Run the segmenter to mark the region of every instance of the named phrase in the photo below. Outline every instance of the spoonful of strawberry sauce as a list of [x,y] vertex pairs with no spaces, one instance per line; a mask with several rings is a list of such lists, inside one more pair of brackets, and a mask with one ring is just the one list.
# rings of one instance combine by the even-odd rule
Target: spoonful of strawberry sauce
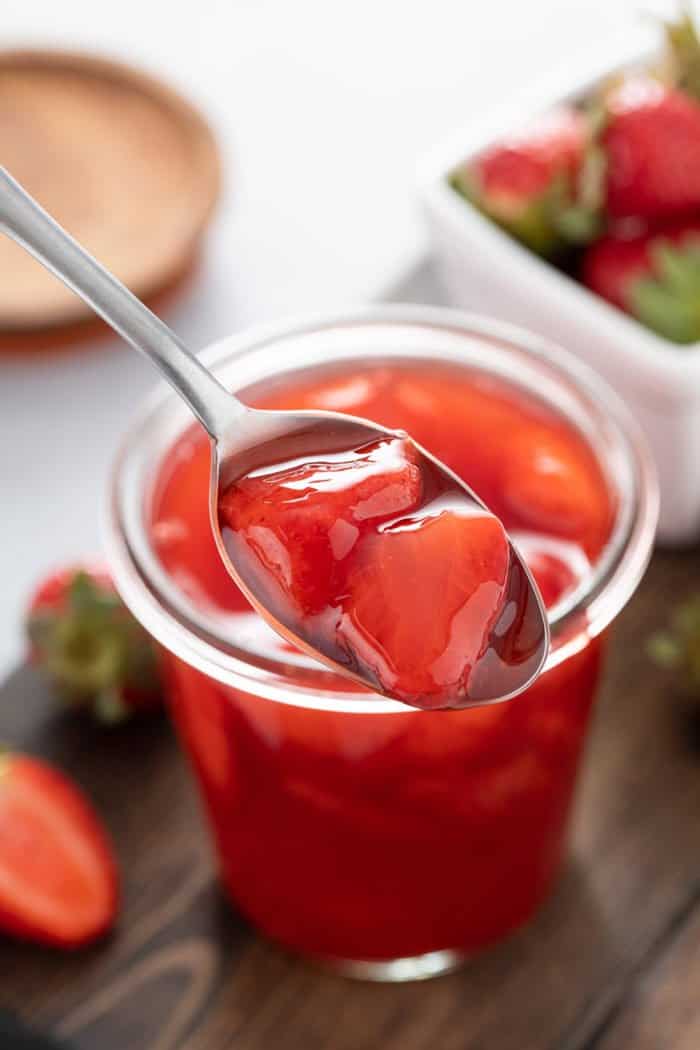
[[28,250],[78,294],[120,335],[152,360],[193,411],[212,439],[210,514],[215,539],[228,571],[264,619],[285,638],[317,659],[375,691],[418,708],[448,708],[510,698],[525,689],[542,670],[549,642],[546,613],[538,590],[501,524],[460,479],[407,436],[350,416],[329,412],[252,410],[230,394],[164,324],[49,217],[4,170],[0,168],[0,228]]
[[240,585],[253,604],[291,641],[377,691],[414,706],[428,708],[459,707],[520,693],[540,670],[547,650],[547,627],[539,596],[499,520],[488,511],[458,478],[404,435],[350,417],[308,414],[297,433],[287,435],[249,463],[246,472],[219,489],[218,513],[221,541]]

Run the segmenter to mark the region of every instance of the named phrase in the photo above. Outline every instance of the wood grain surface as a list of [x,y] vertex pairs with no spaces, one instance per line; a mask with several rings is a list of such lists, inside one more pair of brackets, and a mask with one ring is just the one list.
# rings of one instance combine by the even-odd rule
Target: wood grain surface
[[397,986],[361,984],[316,971],[256,937],[222,900],[215,881],[205,831],[187,769],[165,720],[108,732],[56,713],[33,671],[19,671],[0,693],[0,737],[13,745],[43,753],[70,770],[89,791],[114,834],[124,874],[124,908],[119,930],[107,944],[86,953],[66,956],[0,940],[0,1004],[67,1039],[79,1050],[455,1050],[696,1050],[700,1044],[700,715],[663,674],[649,666],[643,641],[663,623],[672,604],[700,587],[700,554],[657,554],[642,588],[618,622],[578,797],[570,860],[554,897],[528,929],[453,975],[421,984]]

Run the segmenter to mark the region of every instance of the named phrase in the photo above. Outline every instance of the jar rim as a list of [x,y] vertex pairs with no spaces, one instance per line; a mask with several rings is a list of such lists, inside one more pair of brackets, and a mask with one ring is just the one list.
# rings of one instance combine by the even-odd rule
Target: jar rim
[[[237,390],[281,374],[287,377],[319,366],[314,360],[273,368],[255,378],[255,359],[283,345],[323,338],[325,346],[332,338],[362,331],[367,339],[385,329],[390,342],[400,334],[407,345],[413,337],[420,354],[404,345],[388,354],[397,360],[430,358],[429,344],[443,342],[439,352],[431,354],[436,363],[464,363],[467,346],[490,349],[489,359],[474,366],[492,375],[510,358],[536,371],[537,393],[547,378],[558,397],[553,406],[562,411],[561,401],[571,398],[570,410],[586,414],[590,441],[600,444],[599,460],[618,489],[617,516],[606,546],[585,581],[549,610],[553,643],[543,674],[572,654],[607,627],[636,589],[650,557],[658,512],[658,491],[649,449],[633,417],[612,389],[589,367],[554,344],[510,324],[441,307],[382,304],[334,314],[317,315],[258,327],[208,346],[199,356],[217,372],[234,365],[239,375],[246,364],[253,374]],[[271,660],[231,644],[223,635],[220,617],[197,609],[173,583],[151,548],[144,506],[147,474],[146,451],[153,448],[156,431],[160,433],[160,456],[191,421],[187,408],[164,383],[148,399],[122,443],[113,468],[104,524],[107,557],[118,589],[132,613],[162,646],[191,666],[223,684],[289,705],[370,714],[413,710],[377,694],[337,691],[337,675],[320,667],[312,677],[328,680],[321,686],[307,683],[294,681],[294,661]],[[327,367],[346,360],[378,361],[382,355],[365,352],[360,344],[355,355],[345,349],[345,358],[327,354],[321,364]],[[612,462],[618,478],[610,476]]]

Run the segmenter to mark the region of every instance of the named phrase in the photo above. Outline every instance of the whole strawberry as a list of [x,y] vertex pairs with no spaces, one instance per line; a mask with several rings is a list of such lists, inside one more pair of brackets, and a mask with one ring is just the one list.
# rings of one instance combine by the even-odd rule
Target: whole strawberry
[[606,157],[605,196],[607,213],[612,220],[632,217],[647,220],[661,221],[698,211],[700,207],[700,103],[683,91],[667,87],[651,77],[635,76],[626,79],[607,94],[604,101],[605,123],[599,139]]
[[570,107],[561,107],[550,112],[521,134],[505,140],[487,150],[475,161],[455,171],[451,178],[452,186],[485,214],[534,251],[543,256],[554,256],[569,244],[589,241],[597,230],[597,210],[588,206],[585,189],[591,162],[595,168],[595,156],[590,147],[589,126],[584,114]]
[[686,222],[677,222],[664,228],[630,237],[608,235],[588,248],[582,262],[582,279],[589,288],[662,336],[680,344],[689,344],[700,341],[700,219]]
[[149,636],[130,614],[117,594],[108,573],[99,567],[71,567],[53,574],[41,583],[30,603],[26,624],[31,660],[43,668],[60,697],[71,707],[88,707],[100,721],[112,723],[121,721],[136,712],[155,708],[161,705],[161,691],[153,645]]

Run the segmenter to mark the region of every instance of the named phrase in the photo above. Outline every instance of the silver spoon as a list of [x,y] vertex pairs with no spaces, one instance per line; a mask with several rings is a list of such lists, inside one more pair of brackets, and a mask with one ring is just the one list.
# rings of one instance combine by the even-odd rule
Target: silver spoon
[[[269,593],[244,557],[235,536],[223,537],[218,514],[219,496],[234,483],[259,469],[288,460],[313,460],[398,437],[396,433],[357,418],[329,412],[266,411],[249,408],[224,388],[168,327],[54,221],[4,169],[0,167],[0,229],[25,248],[78,295],[127,342],[150,358],[194,413],[211,438],[210,519],[217,545],[228,571],[256,609],[276,631],[323,663],[375,690],[404,700],[378,672],[328,633],[319,636],[318,629],[270,607]],[[458,707],[514,697],[530,685],[544,666],[549,644],[548,622],[541,596],[516,548],[511,545],[505,603],[466,682],[446,687],[445,703],[429,705]],[[412,442],[420,468],[441,479],[442,493],[459,502],[467,515],[490,513],[472,490],[428,452]],[[419,697],[408,701],[424,707]]]

